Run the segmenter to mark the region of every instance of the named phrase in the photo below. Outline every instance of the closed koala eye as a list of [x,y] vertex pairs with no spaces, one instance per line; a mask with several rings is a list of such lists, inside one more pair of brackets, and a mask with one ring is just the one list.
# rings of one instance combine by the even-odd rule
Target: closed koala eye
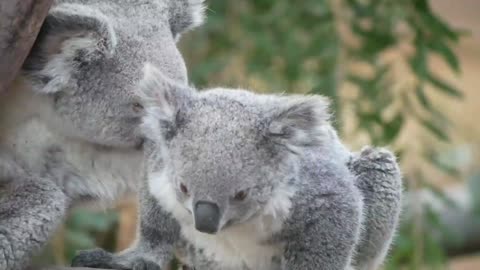
[[248,190],[243,190],[238,192],[234,195],[233,199],[236,201],[243,201],[247,198],[248,194]]

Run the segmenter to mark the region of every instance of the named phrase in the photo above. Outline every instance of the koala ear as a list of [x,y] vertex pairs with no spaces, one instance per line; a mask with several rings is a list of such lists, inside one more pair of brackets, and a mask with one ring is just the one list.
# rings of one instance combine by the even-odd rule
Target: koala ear
[[281,145],[294,152],[298,152],[297,147],[306,147],[321,144],[325,137],[326,133],[325,125],[328,124],[330,116],[328,110],[329,103],[327,98],[319,96],[291,96],[287,97],[281,97],[281,103],[276,105],[272,112],[267,132],[267,137],[274,141],[276,144]]
[[146,111],[142,126],[143,132],[146,137],[155,141],[168,135],[176,129],[177,121],[177,112],[181,109],[182,103],[186,101],[189,95],[192,90],[185,86],[180,85],[166,77],[163,73],[154,66],[147,63],[144,68],[144,77],[140,85],[138,94],[142,101],[144,107]]
[[169,21],[171,30],[175,38],[178,39],[181,34],[198,26],[202,24],[204,20],[206,8],[204,4],[204,0],[171,0],[170,13]]
[[100,59],[111,56],[114,52],[117,41],[113,27],[108,18],[100,12],[83,5],[77,4],[61,4],[51,9],[43,24],[38,37],[23,67],[23,71],[33,82],[35,90],[45,93],[53,93],[62,90],[70,79],[73,71],[77,68]]

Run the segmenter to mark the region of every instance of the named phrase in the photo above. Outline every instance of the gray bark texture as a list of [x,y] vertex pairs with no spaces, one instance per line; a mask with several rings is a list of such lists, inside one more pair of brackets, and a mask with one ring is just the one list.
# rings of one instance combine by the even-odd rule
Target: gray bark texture
[[1,0],[0,3],[0,92],[6,91],[19,71],[29,52],[36,38],[40,28],[48,12],[53,0]]

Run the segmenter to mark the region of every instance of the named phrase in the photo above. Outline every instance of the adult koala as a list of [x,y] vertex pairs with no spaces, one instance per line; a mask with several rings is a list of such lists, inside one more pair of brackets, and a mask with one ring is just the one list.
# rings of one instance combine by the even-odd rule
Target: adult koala
[[143,112],[143,104],[134,93],[143,76],[142,72],[145,61],[154,62],[167,76],[185,85],[187,78],[185,64],[176,46],[176,42],[182,33],[200,24],[203,17],[202,0],[58,0],[49,12],[35,44],[15,84],[0,100],[0,270],[22,269],[34,254],[41,249],[64,218],[68,209],[78,202],[94,200],[111,201],[128,192],[135,191],[143,156],[140,150],[143,140],[138,130]]

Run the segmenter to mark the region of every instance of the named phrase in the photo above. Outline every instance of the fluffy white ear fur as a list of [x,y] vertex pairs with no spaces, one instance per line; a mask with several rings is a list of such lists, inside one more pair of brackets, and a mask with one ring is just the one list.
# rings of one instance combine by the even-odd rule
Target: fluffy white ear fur
[[99,11],[90,8],[80,4],[62,4],[53,8],[49,13],[42,28],[43,32],[39,38],[39,45],[32,53],[31,58],[38,58],[37,63],[43,62],[42,59],[49,59],[43,66],[32,66],[33,75],[36,76],[50,79],[44,86],[34,88],[43,93],[53,93],[62,90],[69,82],[71,74],[80,62],[88,62],[92,61],[113,55],[117,44],[117,38],[114,30],[112,24],[106,16]]
[[197,27],[204,23],[206,7],[204,0],[186,0],[188,1],[189,13],[191,14],[192,18],[192,24],[190,28],[189,29]]
[[170,4],[171,4],[170,15],[170,24],[172,31],[174,35],[177,40],[180,38],[181,34],[201,25],[204,20],[206,7],[203,0],[172,0]]
[[184,87],[178,85],[165,76],[161,71],[151,64],[147,63],[144,68],[144,77],[140,85],[138,94],[141,98],[145,108],[145,115],[143,120],[142,129],[146,137],[155,141],[163,137],[165,125],[174,125],[179,102],[178,103],[176,92]]
[[285,98],[283,103],[275,109],[268,129],[267,134],[271,139],[276,140],[278,144],[282,145],[296,152],[297,148],[301,147],[321,144],[326,135],[324,126],[328,124],[330,116],[328,109],[329,102],[327,98],[320,96],[290,96]]
[[59,22],[65,24],[62,28],[63,32],[57,33],[53,32],[52,35],[58,34],[65,35],[68,39],[69,33],[71,38],[89,38],[93,41],[96,41],[95,46],[90,46],[90,43],[86,43],[85,46],[77,46],[76,49],[86,49],[89,53],[98,52],[104,55],[113,55],[117,44],[117,37],[113,25],[105,15],[99,11],[80,4],[62,4],[55,7],[49,12],[49,16],[51,16]]

